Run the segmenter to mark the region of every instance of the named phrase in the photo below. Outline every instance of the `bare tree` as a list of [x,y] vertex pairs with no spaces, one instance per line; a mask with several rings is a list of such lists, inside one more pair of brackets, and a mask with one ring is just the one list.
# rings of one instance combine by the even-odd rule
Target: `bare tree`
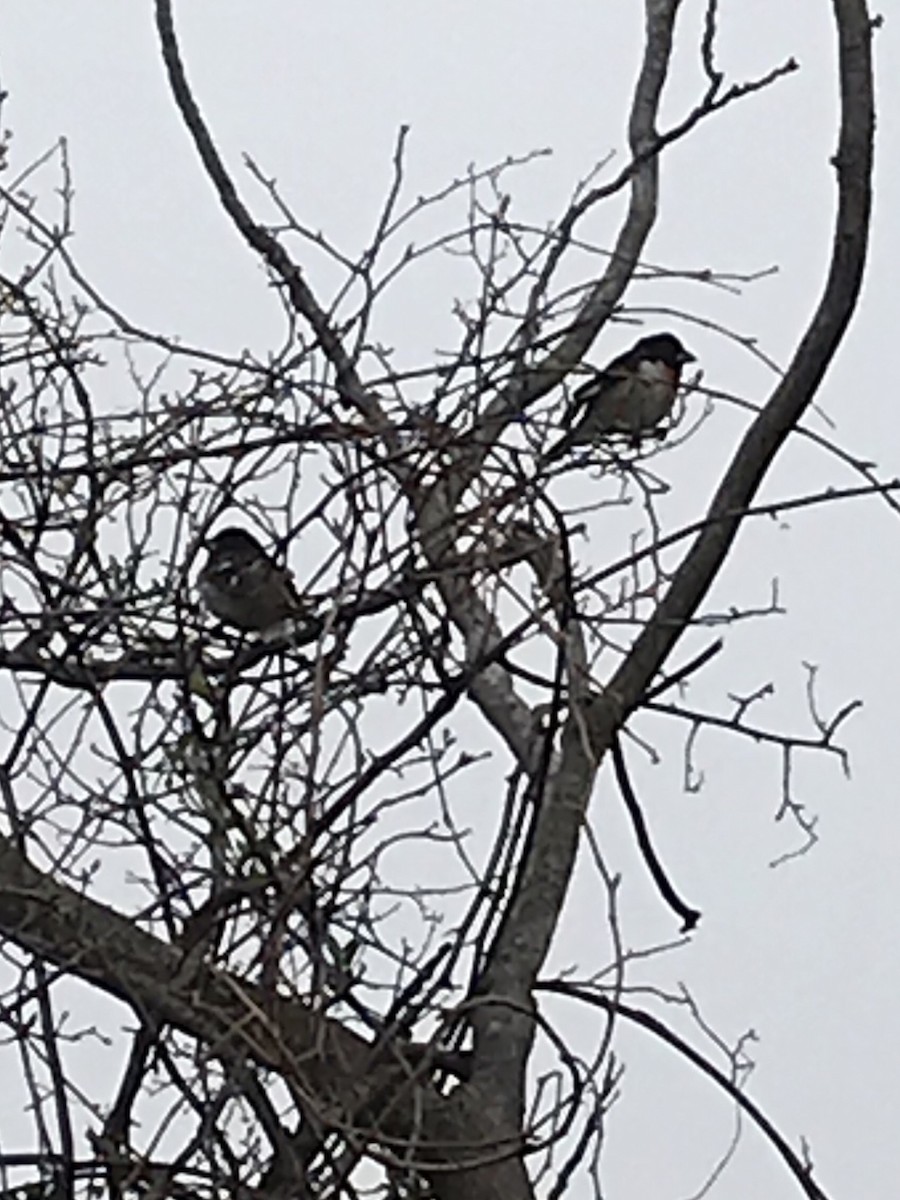
[[[690,428],[548,464],[543,455],[574,378],[607,321],[622,315],[656,215],[659,156],[712,114],[776,82],[794,63],[729,86],[715,63],[717,4],[709,0],[700,53],[707,89],[682,122],[660,131],[657,118],[678,12],[678,0],[645,0],[647,37],[630,113],[630,160],[610,182],[584,184],[550,229],[512,221],[506,188],[512,160],[407,203],[401,130],[392,185],[367,252],[354,259],[305,226],[258,168],[279,219],[262,225],[242,202],[185,78],[168,0],[155,0],[160,43],[172,93],[215,193],[246,247],[261,258],[283,301],[287,336],[268,362],[219,356],[134,327],[83,278],[69,250],[71,185],[65,146],[4,187],[2,560],[4,689],[0,906],[5,972],[0,1024],[16,1048],[35,1133],[31,1152],[0,1151],[7,1195],[60,1196],[106,1187],[112,1196],[435,1196],[443,1200],[559,1196],[596,1174],[606,1112],[620,1084],[614,1044],[621,1023],[637,1024],[708,1076],[763,1131],[806,1196],[823,1197],[810,1166],[743,1092],[740,1044],[719,1065],[623,992],[629,964],[616,921],[616,882],[585,817],[599,767],[609,757],[645,863],[683,931],[699,919],[664,871],[629,775],[627,745],[648,710],[685,726],[687,786],[697,733],[718,728],[771,745],[785,757],[785,804],[809,840],[815,831],[789,789],[792,755],[807,747],[844,756],[835,734],[854,705],[822,718],[809,677],[812,735],[779,733],[747,717],[759,694],[720,714],[689,707],[681,686],[723,648],[705,634],[703,603],[744,522],[760,512],[835,499],[835,492],[753,507],[763,475],[812,402],[858,301],[869,221],[873,118],[870,20],[863,0],[833,0],[840,77],[837,206],[830,273],[814,315],[777,387],[753,417],[705,515],[690,527],[667,529],[657,501],[666,462]],[[193,585],[208,534],[231,522],[253,530],[280,563],[294,556],[307,610],[274,636],[237,635],[200,610]],[[404,372],[370,334],[383,293],[424,258],[450,250],[476,269],[477,289],[458,306],[459,344],[422,370]],[[581,846],[601,880],[608,926],[606,962],[579,982],[543,974]],[[579,563],[579,514],[552,503],[550,477],[596,470],[595,510],[639,498],[644,535],[597,568]],[[625,192],[628,208],[602,271],[578,224],[598,204]],[[555,994],[594,1014],[595,1053],[579,1056],[546,1014]],[[73,1069],[73,1052],[110,1041],[124,1050],[117,1094]],[[469,218],[419,247],[407,233],[421,215],[462,192]],[[315,293],[302,266],[306,256],[325,256],[344,280],[329,300]],[[60,171],[59,212],[48,219],[34,193],[48,169]],[[124,362],[135,397],[125,409],[109,384]],[[858,463],[859,491],[890,492]],[[75,1027],[68,1009],[98,1014]]]

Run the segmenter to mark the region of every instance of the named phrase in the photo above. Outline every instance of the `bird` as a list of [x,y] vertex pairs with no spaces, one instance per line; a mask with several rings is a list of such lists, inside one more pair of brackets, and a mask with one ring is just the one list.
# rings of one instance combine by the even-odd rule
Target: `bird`
[[664,332],[640,338],[632,348],[614,359],[574,392],[574,403],[566,418],[569,430],[545,455],[545,462],[558,458],[573,447],[592,444],[615,435],[625,435],[637,446],[643,435],[656,429],[672,409],[679,385],[683,366],[697,360],[673,333]]
[[237,527],[227,527],[209,538],[205,544],[208,557],[198,576],[198,590],[205,606],[211,614],[224,623],[246,633],[265,633],[291,618],[301,618],[308,614],[308,607],[295,588],[290,572],[276,563],[249,532]]

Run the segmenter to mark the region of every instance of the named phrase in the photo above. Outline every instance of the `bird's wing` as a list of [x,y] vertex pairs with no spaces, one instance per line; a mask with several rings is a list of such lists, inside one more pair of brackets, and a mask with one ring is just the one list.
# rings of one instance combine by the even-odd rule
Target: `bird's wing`
[[565,425],[571,425],[574,418],[593,405],[603,402],[612,390],[614,384],[629,377],[631,373],[624,358],[615,360],[602,370],[597,370],[593,376],[574,391],[572,404],[565,420]]
[[598,371],[572,392],[572,401],[563,417],[564,426],[571,428],[576,421],[593,402],[601,397],[609,381],[607,371]]

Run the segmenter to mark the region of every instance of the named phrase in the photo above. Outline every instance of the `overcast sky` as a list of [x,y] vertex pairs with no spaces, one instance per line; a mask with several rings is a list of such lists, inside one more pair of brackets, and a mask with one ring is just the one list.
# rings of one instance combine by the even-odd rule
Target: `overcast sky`
[[[698,753],[707,778],[700,794],[682,793],[678,737],[658,734],[669,755],[660,766],[633,762],[660,850],[680,889],[705,915],[690,945],[656,965],[654,979],[688,982],[707,1019],[729,1040],[752,1027],[758,1035],[750,1093],[795,1146],[806,1136],[822,1185],[833,1198],[892,1197],[900,1174],[900,1036],[895,1011],[900,984],[897,927],[900,910],[897,701],[900,643],[896,633],[900,521],[881,501],[870,499],[819,508],[745,530],[707,608],[764,607],[776,575],[787,614],[727,628],[727,650],[697,684],[691,701],[722,709],[726,692],[746,693],[771,680],[777,691],[758,719],[771,727],[806,732],[803,661],[817,663],[825,714],[857,696],[865,703],[846,730],[854,774],[848,784],[834,759],[809,754],[796,765],[796,791],[819,817],[820,842],[808,856],[773,871],[768,863],[797,845],[797,830],[772,820],[779,806],[781,761],[776,750],[704,734]],[[174,6],[188,75],[218,144],[262,217],[271,210],[240,164],[245,151],[279,186],[304,221],[353,254],[370,238],[387,186],[398,125],[409,123],[408,195],[434,190],[467,169],[549,146],[554,152],[507,176],[513,215],[542,225],[560,213],[577,181],[612,150],[624,162],[623,131],[643,34],[638,0],[459,0],[455,3],[184,0]],[[217,204],[167,91],[149,3],[1,1],[0,73],[16,171],[65,134],[75,179],[76,260],[100,292],[136,324],[229,354],[277,347],[282,328],[278,303]],[[802,70],[712,119],[663,159],[661,217],[646,254],[656,265],[750,273],[777,264],[780,271],[733,295],[685,283],[636,284],[627,298],[633,306],[673,306],[758,339],[767,356],[784,364],[819,295],[830,250],[836,105],[832,16],[827,0],[737,0],[725,6],[719,62],[733,80],[763,73],[793,54]],[[893,277],[900,254],[900,30],[892,14],[876,39],[879,109],[875,215],[868,273],[860,309],[819,398],[841,445],[900,476],[900,442],[890,354],[897,341],[898,299]],[[620,1049],[630,1068],[605,1149],[608,1196],[687,1200],[727,1143],[734,1115],[688,1068],[639,1036],[625,1035]],[[452,335],[453,273],[419,272],[386,305],[377,331],[407,365],[428,363]],[[637,866],[627,829],[604,774],[591,811],[614,870],[623,870],[626,943],[635,946],[671,939],[676,931]],[[673,522],[699,513],[744,424],[744,416],[722,405],[693,442],[665,464],[674,491],[666,512]],[[774,376],[749,354],[698,323],[663,318],[699,356],[707,384],[761,403]],[[714,1194],[722,1200],[779,1200],[799,1193],[767,1148],[751,1132]],[[850,472],[809,445],[791,444],[766,485],[767,498],[857,482]],[[703,5],[686,0],[663,117],[675,120],[697,100],[696,32]],[[596,879],[579,874],[551,966],[591,958]],[[633,330],[609,327],[596,350],[599,362],[630,343]],[[620,202],[596,217],[589,232],[601,245],[613,235]],[[580,552],[602,565],[607,550],[595,527]],[[312,263],[313,281],[331,282],[324,265]]]

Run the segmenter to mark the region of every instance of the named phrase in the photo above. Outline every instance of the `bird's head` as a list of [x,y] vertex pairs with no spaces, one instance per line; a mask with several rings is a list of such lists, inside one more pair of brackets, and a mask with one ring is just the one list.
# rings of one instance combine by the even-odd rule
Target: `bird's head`
[[210,555],[218,558],[241,561],[255,558],[263,553],[262,549],[257,541],[249,532],[237,527],[228,527],[208,538],[205,543],[205,548]]
[[677,337],[673,334],[667,332],[649,336],[639,340],[634,349],[635,356],[648,361],[660,361],[673,368],[679,368],[688,363],[696,361],[696,356],[686,349]]

